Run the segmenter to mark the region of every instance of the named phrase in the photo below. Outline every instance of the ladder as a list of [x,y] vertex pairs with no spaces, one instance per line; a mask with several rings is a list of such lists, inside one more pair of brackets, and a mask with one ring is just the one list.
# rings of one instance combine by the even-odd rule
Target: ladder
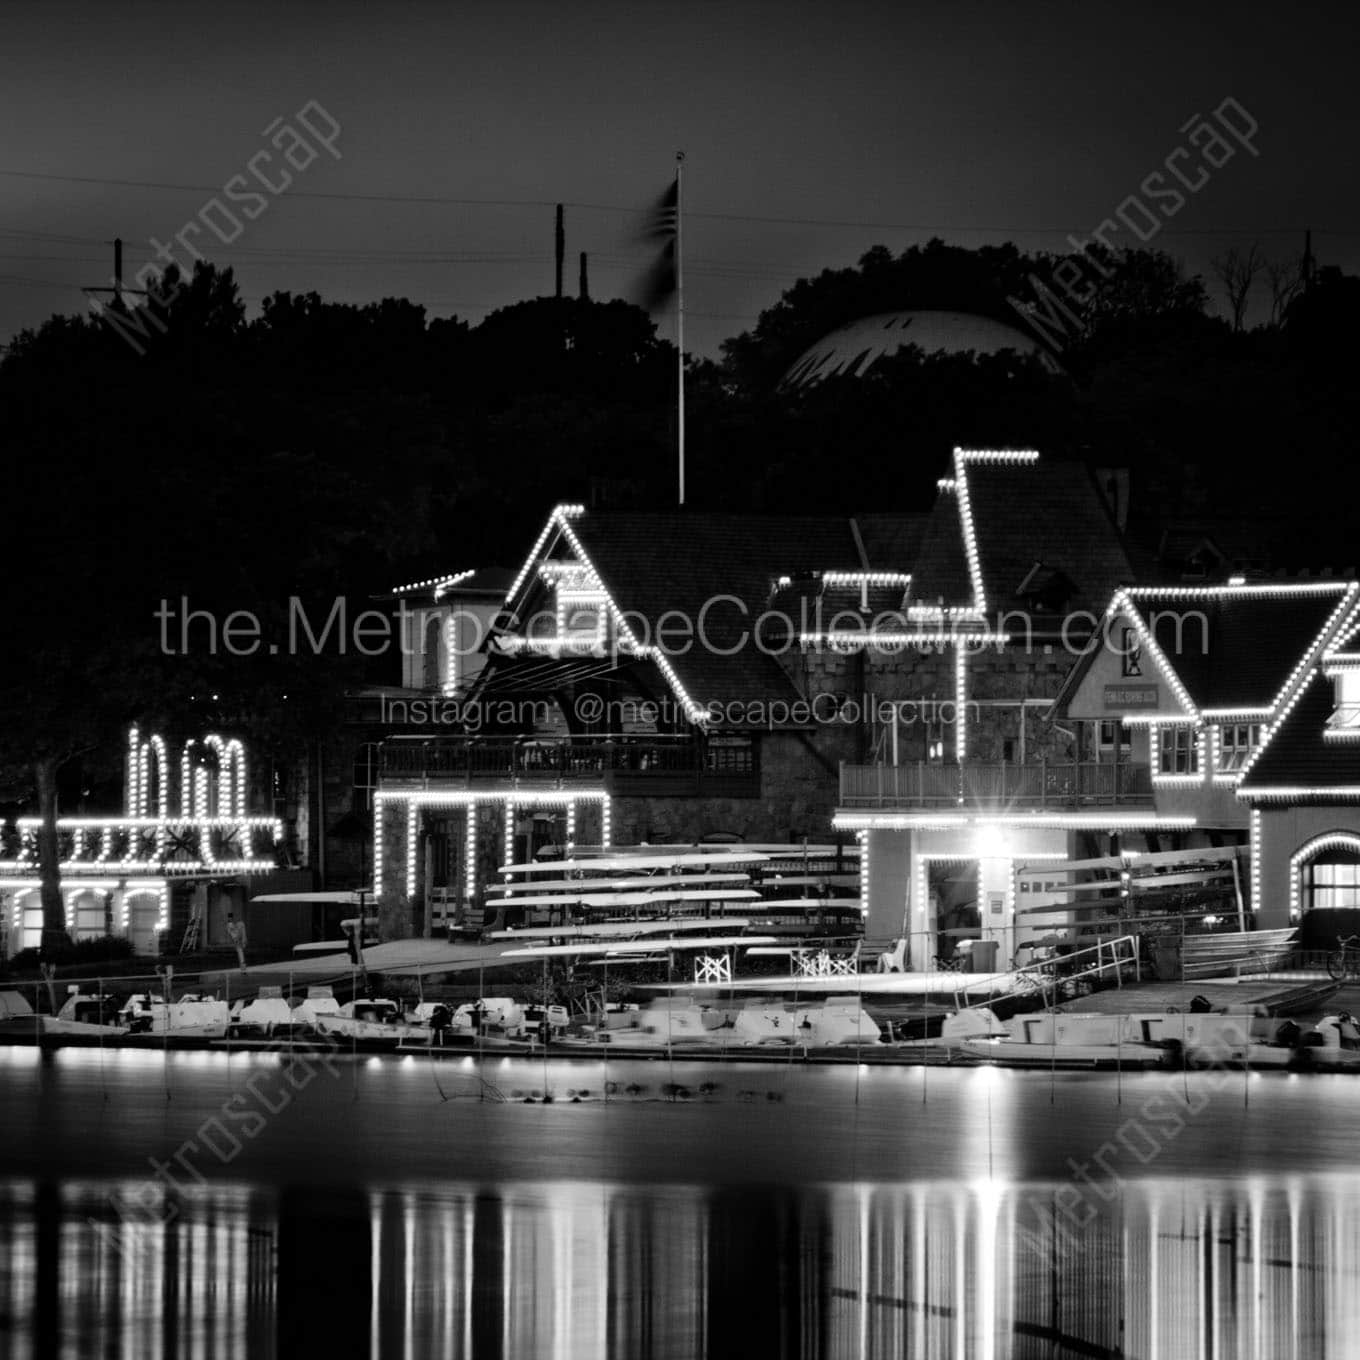
[[196,900],[191,907],[190,916],[180,947],[180,953],[192,952],[198,948],[203,918],[203,905]]

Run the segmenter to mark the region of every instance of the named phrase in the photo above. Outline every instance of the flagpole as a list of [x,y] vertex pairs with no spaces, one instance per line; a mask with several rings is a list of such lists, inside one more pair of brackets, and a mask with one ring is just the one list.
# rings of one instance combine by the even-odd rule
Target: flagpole
[[681,507],[685,504],[685,397],[684,374],[684,314],[682,228],[682,173],[685,152],[676,152],[676,199],[675,272],[677,305],[676,322],[678,381],[678,502]]

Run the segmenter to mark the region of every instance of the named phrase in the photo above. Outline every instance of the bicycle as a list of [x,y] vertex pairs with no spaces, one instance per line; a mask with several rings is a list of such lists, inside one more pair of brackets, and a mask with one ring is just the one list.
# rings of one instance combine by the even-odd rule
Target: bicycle
[[1337,936],[1338,948],[1327,957],[1327,971],[1333,980],[1342,981],[1348,977],[1360,978],[1360,934],[1345,937]]

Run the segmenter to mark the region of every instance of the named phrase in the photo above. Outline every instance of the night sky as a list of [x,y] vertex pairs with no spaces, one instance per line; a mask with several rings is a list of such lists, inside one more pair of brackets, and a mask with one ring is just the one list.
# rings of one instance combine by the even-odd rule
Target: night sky
[[[898,250],[936,234],[963,246],[1013,239],[1026,248],[1062,249],[1068,231],[1084,237],[1186,138],[1180,125],[1232,95],[1259,123],[1257,159],[1239,151],[1152,241],[1200,271],[1225,245],[1258,242],[1270,256],[1297,255],[1307,225],[1320,263],[1360,269],[1360,191],[1356,177],[1355,16],[1345,7],[1178,6],[783,3],[333,3],[329,5],[6,3],[0,36],[0,342],[54,312],[82,309],[81,285],[108,284],[114,235],[125,238],[129,275],[151,257],[150,236],[167,241],[266,144],[264,128],[315,100],[341,124],[340,159],[318,158],[227,247],[196,237],[205,255],[234,267],[249,304],[283,287],[350,302],[405,295],[437,315],[480,320],[490,309],[553,289],[552,204],[567,204],[567,290],[575,292],[577,251],[589,251],[592,295],[627,295],[648,253],[635,239],[639,211],[666,186],[678,147],[686,150],[686,259],[689,347],[711,354],[802,274],[850,263],[875,242]],[[480,203],[386,201],[321,194],[476,200]],[[152,181],[182,188],[134,187],[109,180]]]

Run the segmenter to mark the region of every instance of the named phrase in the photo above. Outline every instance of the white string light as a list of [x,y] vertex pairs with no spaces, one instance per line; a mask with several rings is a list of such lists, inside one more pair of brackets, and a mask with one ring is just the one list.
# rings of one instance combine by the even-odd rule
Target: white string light
[[478,803],[505,804],[507,821],[511,815],[511,806],[517,802],[572,807],[576,800],[599,801],[603,809],[603,844],[609,844],[610,796],[604,789],[574,789],[569,792],[535,791],[531,794],[490,790],[467,791],[389,790],[375,798],[374,891],[381,893],[384,858],[382,850],[382,811],[387,803],[403,803],[407,809],[405,870],[408,896],[413,895],[416,876],[417,817],[420,809],[439,806],[464,807],[467,813],[466,835],[468,894],[470,900],[475,889],[476,811]]
[[[1150,731],[1150,753],[1151,779],[1154,784],[1165,787],[1189,787],[1203,784],[1209,777],[1205,728],[1201,726],[1196,729],[1194,748],[1197,769],[1192,773],[1163,773],[1160,769],[1160,749],[1161,739],[1157,726],[1151,726]],[[1188,723],[1173,724],[1169,723],[1164,725],[1186,727]]]
[[878,647],[895,646],[935,646],[968,643],[980,646],[1007,644],[1011,639],[1011,634],[961,628],[950,631],[902,631],[898,632],[870,631],[851,629],[799,633],[799,644],[804,647],[823,645],[839,647],[870,646]]
[[1312,838],[1291,855],[1289,871],[1289,903],[1291,920],[1297,920],[1301,913],[1301,869],[1307,861],[1330,849],[1343,849],[1360,852],[1360,835],[1349,832],[1331,832]]
[[1060,829],[1102,829],[1110,831],[1148,829],[1187,830],[1199,825],[1194,815],[1167,815],[1155,812],[1122,811],[1112,808],[1096,812],[1016,812],[1004,814],[952,814],[846,810],[837,811],[832,818],[832,828],[847,830],[944,830],[972,826]]
[[502,862],[508,864],[514,862],[514,838],[516,809],[517,805],[515,799],[507,798],[504,805],[503,816],[503,857]]
[[955,701],[956,761],[961,765],[965,762],[967,748],[966,727],[967,657],[964,648],[961,646],[956,649],[955,662]]
[[1179,703],[1192,718],[1198,719],[1198,711],[1188,692],[1149,629],[1129,589],[1120,589],[1116,593],[1106,614],[1106,620],[1122,610],[1131,621],[1142,645],[1152,657],[1168,681]]
[[[852,571],[828,570],[821,573],[821,580],[824,585],[840,586],[851,585],[855,586],[864,585],[872,586],[909,585],[912,579],[911,574],[887,571]],[[785,582],[789,578],[779,578]]]
[[1252,910],[1257,913],[1261,910],[1262,858],[1261,836],[1262,832],[1262,815],[1258,808],[1250,811],[1249,824],[1250,881],[1251,885]]
[[973,607],[982,614],[986,614],[986,600],[981,571],[980,557],[972,511],[964,455],[960,448],[954,450],[957,500],[964,540],[965,553],[973,592]]
[[382,892],[382,875],[384,855],[383,816],[384,795],[375,792],[373,802],[373,816],[374,820],[373,839],[373,890],[375,897]]
[[423,590],[430,586],[434,586],[435,597],[438,600],[441,589],[445,590],[461,581],[465,581],[472,575],[476,575],[476,567],[465,571],[450,571],[439,577],[428,577],[422,581],[409,581],[403,586],[393,586],[392,594],[408,594],[415,590]]

